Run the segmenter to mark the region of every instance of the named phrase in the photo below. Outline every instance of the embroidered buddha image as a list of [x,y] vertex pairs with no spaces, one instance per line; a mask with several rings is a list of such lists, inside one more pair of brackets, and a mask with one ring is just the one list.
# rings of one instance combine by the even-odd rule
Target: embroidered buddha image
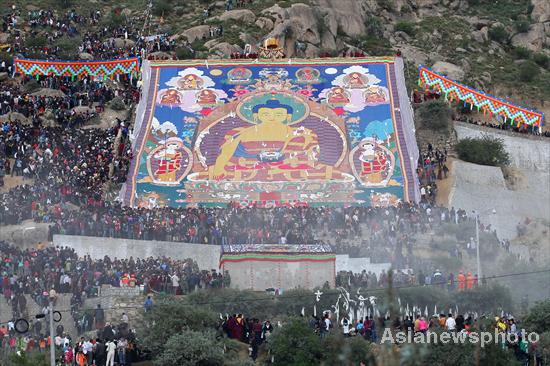
[[327,179],[332,178],[332,167],[319,162],[320,148],[317,134],[312,130],[303,126],[290,125],[294,110],[291,105],[284,104],[275,98],[259,104],[252,106],[252,115],[255,122],[245,126],[232,129],[225,136],[214,164],[209,167],[209,179],[222,180],[292,180]]

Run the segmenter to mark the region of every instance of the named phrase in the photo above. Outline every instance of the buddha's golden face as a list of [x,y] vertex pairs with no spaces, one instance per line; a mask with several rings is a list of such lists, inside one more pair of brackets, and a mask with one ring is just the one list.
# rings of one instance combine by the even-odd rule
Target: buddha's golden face
[[257,119],[262,122],[273,123],[283,123],[290,119],[291,115],[287,111],[285,108],[260,108],[257,114]]

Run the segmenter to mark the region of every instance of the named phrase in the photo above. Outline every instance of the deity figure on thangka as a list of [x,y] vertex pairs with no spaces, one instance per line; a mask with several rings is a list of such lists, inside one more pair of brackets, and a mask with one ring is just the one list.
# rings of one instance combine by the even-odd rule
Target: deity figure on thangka
[[[275,181],[320,180],[343,179],[336,163],[343,160],[339,158],[344,154],[342,132],[338,127],[329,124],[316,117],[307,114],[307,103],[291,94],[272,93],[266,101],[262,94],[249,96],[236,108],[249,108],[252,119],[248,121],[246,116],[233,122],[238,126],[227,131],[220,143],[219,154],[207,164],[207,172],[202,173],[196,178],[201,179],[240,181],[258,180]],[[322,146],[318,133],[322,131],[341,141],[336,151],[324,152],[329,146]],[[206,139],[204,146],[214,130],[217,134],[220,127],[216,124],[209,128],[209,134],[203,133],[200,138]],[[330,128],[328,132],[323,131]]]

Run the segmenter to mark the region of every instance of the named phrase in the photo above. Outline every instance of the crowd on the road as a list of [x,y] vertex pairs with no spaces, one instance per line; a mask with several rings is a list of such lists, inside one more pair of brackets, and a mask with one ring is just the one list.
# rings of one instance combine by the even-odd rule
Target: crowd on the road
[[[436,269],[430,274],[420,270],[416,274],[411,270],[394,270],[392,277],[392,284],[397,287],[405,286],[436,286],[449,291],[462,291],[474,289],[479,285],[477,274],[470,271],[466,272],[460,270],[456,276],[453,272],[445,273]],[[374,272],[364,270],[360,273],[354,273],[350,271],[341,271],[337,273],[336,280],[336,287],[342,287],[349,289],[363,288],[365,289],[384,288],[389,285],[389,277],[386,271],[382,270],[378,276]]]
[[434,148],[430,142],[425,150],[421,150],[417,167],[417,175],[420,185],[421,200],[424,202],[428,202],[435,206],[438,188],[436,180],[446,179],[449,173],[449,169],[447,163],[448,152],[446,148],[439,149],[438,147]]
[[495,121],[484,121],[480,119],[464,114],[460,114],[462,115],[457,116],[456,120],[462,122],[468,123],[473,125],[491,128],[511,132],[523,134],[527,134],[544,137],[550,137],[550,131],[546,130],[543,131],[542,129],[536,126],[530,125],[518,125],[514,123],[506,123]]

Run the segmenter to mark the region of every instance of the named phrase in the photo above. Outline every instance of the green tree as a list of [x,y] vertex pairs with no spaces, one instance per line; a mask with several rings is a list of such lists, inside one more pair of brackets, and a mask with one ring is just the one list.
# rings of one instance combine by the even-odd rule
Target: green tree
[[204,331],[204,329],[216,329],[219,320],[217,315],[209,309],[202,306],[191,306],[175,299],[165,298],[157,301],[152,311],[146,313],[140,327],[141,340],[144,347],[152,352],[154,357],[161,355],[168,341],[171,337],[184,331]]
[[485,135],[480,138],[466,138],[459,141],[455,148],[456,151],[460,159],[469,162],[482,165],[497,166],[508,165],[510,161],[508,152],[505,149],[504,144],[502,139],[492,137],[488,135]]
[[536,303],[530,310],[527,316],[523,320],[523,324],[528,330],[536,332],[540,334],[546,332],[550,332],[550,300],[546,300],[541,302]]
[[268,346],[274,358],[274,365],[300,365],[305,366],[312,365],[319,365],[324,357],[324,348],[319,336],[317,336],[303,319],[294,319],[280,328],[276,328],[273,334],[270,338]]
[[[452,342],[445,343],[438,342],[427,345],[423,344],[409,346],[413,348],[420,348],[424,352],[406,352],[402,353],[402,365],[413,366],[427,365],[438,366],[447,366],[451,365],[472,366],[478,365],[495,366],[505,365],[514,366],[519,365],[512,352],[505,350],[499,345],[492,343],[486,345],[482,348],[473,343],[467,342],[463,344],[456,344]],[[404,362],[403,358],[410,354],[418,356],[407,360],[409,362]],[[479,357],[479,362],[475,362],[477,357]]]
[[432,101],[423,103],[418,107],[417,111],[417,118],[420,123],[422,127],[430,129],[442,131],[443,130],[448,130],[452,119],[452,111],[446,102],[442,100],[434,100]]
[[164,0],[158,0],[154,3],[153,10],[153,14],[156,16],[160,16],[167,17],[170,13],[172,10],[172,6],[168,1]]
[[512,297],[508,288],[498,284],[492,284],[494,285],[478,287],[468,291],[453,293],[451,297],[451,304],[457,305],[460,311],[473,311],[493,313],[500,313],[504,306],[506,306],[506,311],[511,311],[513,302]]
[[8,365],[17,366],[49,366],[49,353],[47,354],[36,352],[33,353],[21,352],[21,354],[14,353],[9,356],[9,360]]
[[221,366],[223,363],[223,345],[217,341],[214,332],[210,331],[203,331],[183,330],[181,333],[171,336],[165,344],[161,353],[154,361],[155,365],[164,366]]

